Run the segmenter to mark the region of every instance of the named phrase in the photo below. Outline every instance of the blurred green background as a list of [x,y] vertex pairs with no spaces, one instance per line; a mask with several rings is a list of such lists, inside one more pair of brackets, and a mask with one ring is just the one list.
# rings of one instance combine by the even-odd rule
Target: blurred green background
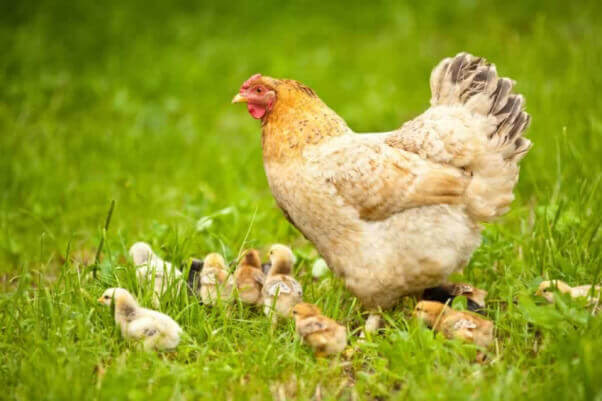
[[[4,1],[0,15],[0,143],[3,155],[0,161],[0,268],[7,273],[22,264],[65,251],[69,239],[75,247],[94,245],[111,199],[117,202],[111,230],[129,243],[138,238],[150,240],[157,226],[192,227],[199,218],[232,206],[238,213],[213,233],[232,245],[241,240],[240,228],[248,225],[257,209],[253,237],[270,239],[293,234],[273,205],[262,167],[258,123],[250,118],[243,107],[229,104],[242,82],[255,72],[297,79],[309,85],[357,131],[390,131],[428,106],[430,69],[441,59],[465,50],[495,62],[500,73],[518,81],[517,90],[525,95],[533,123],[528,134],[535,145],[523,165],[516,208],[567,194],[572,198],[585,180],[590,186],[599,182],[601,161],[602,101],[598,95],[602,85],[602,52],[599,2],[551,2],[525,1],[512,4],[463,0],[452,2],[341,2],[170,2]],[[198,249],[214,245],[198,238]]]
[[[571,284],[599,282],[601,261],[602,71],[602,1],[452,1],[296,2],[262,1],[195,2],[3,0],[0,6],[0,281],[2,292],[1,382],[15,398],[97,399],[202,398],[215,394],[238,398],[269,398],[275,383],[294,372],[302,383],[299,398],[314,397],[316,384],[323,380],[325,400],[338,398],[341,376],[356,384],[350,399],[384,399],[389,396],[417,399],[550,399],[601,399],[601,321],[578,308],[546,309],[529,298],[541,278],[562,278]],[[293,244],[303,261],[298,273],[311,286],[306,267],[317,255],[287,222],[275,205],[266,182],[261,158],[260,128],[243,107],[229,104],[242,82],[255,73],[296,79],[310,86],[359,133],[392,130],[428,108],[430,71],[440,60],[464,50],[495,62],[500,74],[517,80],[516,90],[524,95],[533,121],[527,135],[535,144],[523,163],[512,211],[498,223],[486,226],[483,244],[468,267],[466,279],[488,290],[499,339],[493,364],[476,367],[427,331],[406,323],[407,311],[392,315],[389,332],[363,348],[348,365],[315,361],[305,348],[290,348],[291,326],[272,337],[261,337],[267,328],[260,316],[239,312],[254,331],[246,332],[238,322],[229,321],[231,337],[212,336],[228,319],[216,312],[194,311],[198,314],[181,321],[196,342],[172,360],[141,356],[124,357],[122,342],[105,349],[106,336],[118,339],[107,312],[97,313],[79,291],[97,296],[101,286],[66,274],[81,274],[95,252],[111,199],[117,201],[104,252],[107,270],[126,263],[125,252],[134,241],[147,240],[162,256],[176,262],[217,249],[232,259],[243,245],[263,247],[276,241]],[[359,310],[337,280],[310,293],[331,316],[359,328]],[[91,384],[90,373],[114,362],[102,391]],[[130,377],[135,377],[130,393],[120,393]],[[91,334],[85,346],[80,340],[89,329]],[[74,264],[64,262],[69,248]]]

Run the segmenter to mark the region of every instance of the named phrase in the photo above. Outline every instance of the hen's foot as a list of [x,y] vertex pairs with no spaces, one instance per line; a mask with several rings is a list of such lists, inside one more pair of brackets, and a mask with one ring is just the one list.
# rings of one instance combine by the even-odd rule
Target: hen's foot
[[443,303],[451,302],[456,296],[465,296],[467,300],[467,306],[470,311],[481,312],[485,305],[485,299],[487,295],[487,291],[472,286],[472,285],[464,283],[448,283],[440,286],[424,290],[421,298],[424,300],[435,301]]

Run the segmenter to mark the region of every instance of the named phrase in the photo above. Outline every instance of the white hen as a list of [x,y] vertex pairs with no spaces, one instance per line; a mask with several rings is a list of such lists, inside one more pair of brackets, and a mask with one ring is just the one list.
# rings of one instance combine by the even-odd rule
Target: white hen
[[498,76],[496,67],[485,59],[462,53],[440,62],[431,75],[431,108],[398,129],[390,132],[358,135],[308,87],[296,81],[254,75],[242,85],[233,102],[246,102],[249,113],[261,121],[264,166],[268,182],[277,204],[288,218],[315,246],[333,272],[343,278],[347,287],[367,309],[376,310],[395,306],[400,298],[445,283],[449,275],[464,268],[481,240],[481,223],[493,220],[507,211],[514,197],[512,192],[520,174],[518,164],[532,144],[522,136],[531,119],[524,109],[524,98],[512,92],[514,81]]

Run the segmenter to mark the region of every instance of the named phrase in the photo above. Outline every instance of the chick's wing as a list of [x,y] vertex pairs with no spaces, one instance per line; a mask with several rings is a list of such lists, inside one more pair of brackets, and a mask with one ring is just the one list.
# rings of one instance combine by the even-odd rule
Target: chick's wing
[[278,294],[290,294],[291,292],[291,288],[284,281],[280,280],[276,280],[269,283],[267,287],[267,292],[269,296],[275,296]]
[[254,280],[258,283],[263,286],[265,281],[265,276],[263,272],[261,270],[257,269],[252,269],[254,270],[252,276]]
[[297,328],[299,334],[305,337],[306,336],[328,330],[331,326],[327,320],[316,316],[317,317],[312,317],[302,320],[299,324]]

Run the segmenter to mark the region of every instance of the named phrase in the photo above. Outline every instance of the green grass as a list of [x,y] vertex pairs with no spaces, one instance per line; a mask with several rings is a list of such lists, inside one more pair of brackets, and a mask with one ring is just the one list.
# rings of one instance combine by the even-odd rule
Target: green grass
[[[13,399],[148,400],[161,399],[250,399],[311,398],[319,387],[322,399],[457,399],[602,400],[602,317],[592,317],[580,303],[567,300],[548,306],[532,295],[541,278],[560,278],[571,284],[600,282],[601,251],[602,67],[602,9],[596,1],[524,1],[512,4],[466,0],[425,4],[390,2],[334,4],[323,2],[284,5],[274,1],[208,6],[182,0],[173,2],[4,1],[0,7],[0,314],[0,398]],[[512,211],[499,222],[487,226],[482,247],[475,253],[463,279],[489,291],[488,316],[495,321],[497,341],[487,365],[471,364],[476,349],[434,335],[410,318],[411,299],[387,314],[387,330],[363,343],[351,339],[356,352],[349,358],[318,360],[296,339],[290,322],[271,332],[269,322],[259,312],[237,305],[209,308],[196,305],[194,299],[169,293],[160,308],[176,318],[188,334],[176,353],[141,353],[120,338],[109,310],[94,303],[106,286],[119,284],[130,288],[145,305],[150,305],[150,290],[136,287],[126,253],[133,241],[148,240],[161,255],[175,263],[216,250],[233,259],[241,248],[280,242],[293,244],[300,260],[296,270],[308,298],[356,333],[364,320],[357,304],[335,277],[312,282],[309,269],[317,253],[284,219],[271,198],[262,167],[259,128],[242,107],[228,104],[242,82],[254,72],[298,79],[310,86],[357,131],[390,131],[428,106],[430,69],[441,59],[463,50],[494,60],[500,73],[517,80],[533,122],[528,134],[535,145],[523,163]],[[93,279],[83,263],[95,252],[111,199],[117,203],[106,239],[99,281]],[[198,221],[213,223],[197,229]]]

